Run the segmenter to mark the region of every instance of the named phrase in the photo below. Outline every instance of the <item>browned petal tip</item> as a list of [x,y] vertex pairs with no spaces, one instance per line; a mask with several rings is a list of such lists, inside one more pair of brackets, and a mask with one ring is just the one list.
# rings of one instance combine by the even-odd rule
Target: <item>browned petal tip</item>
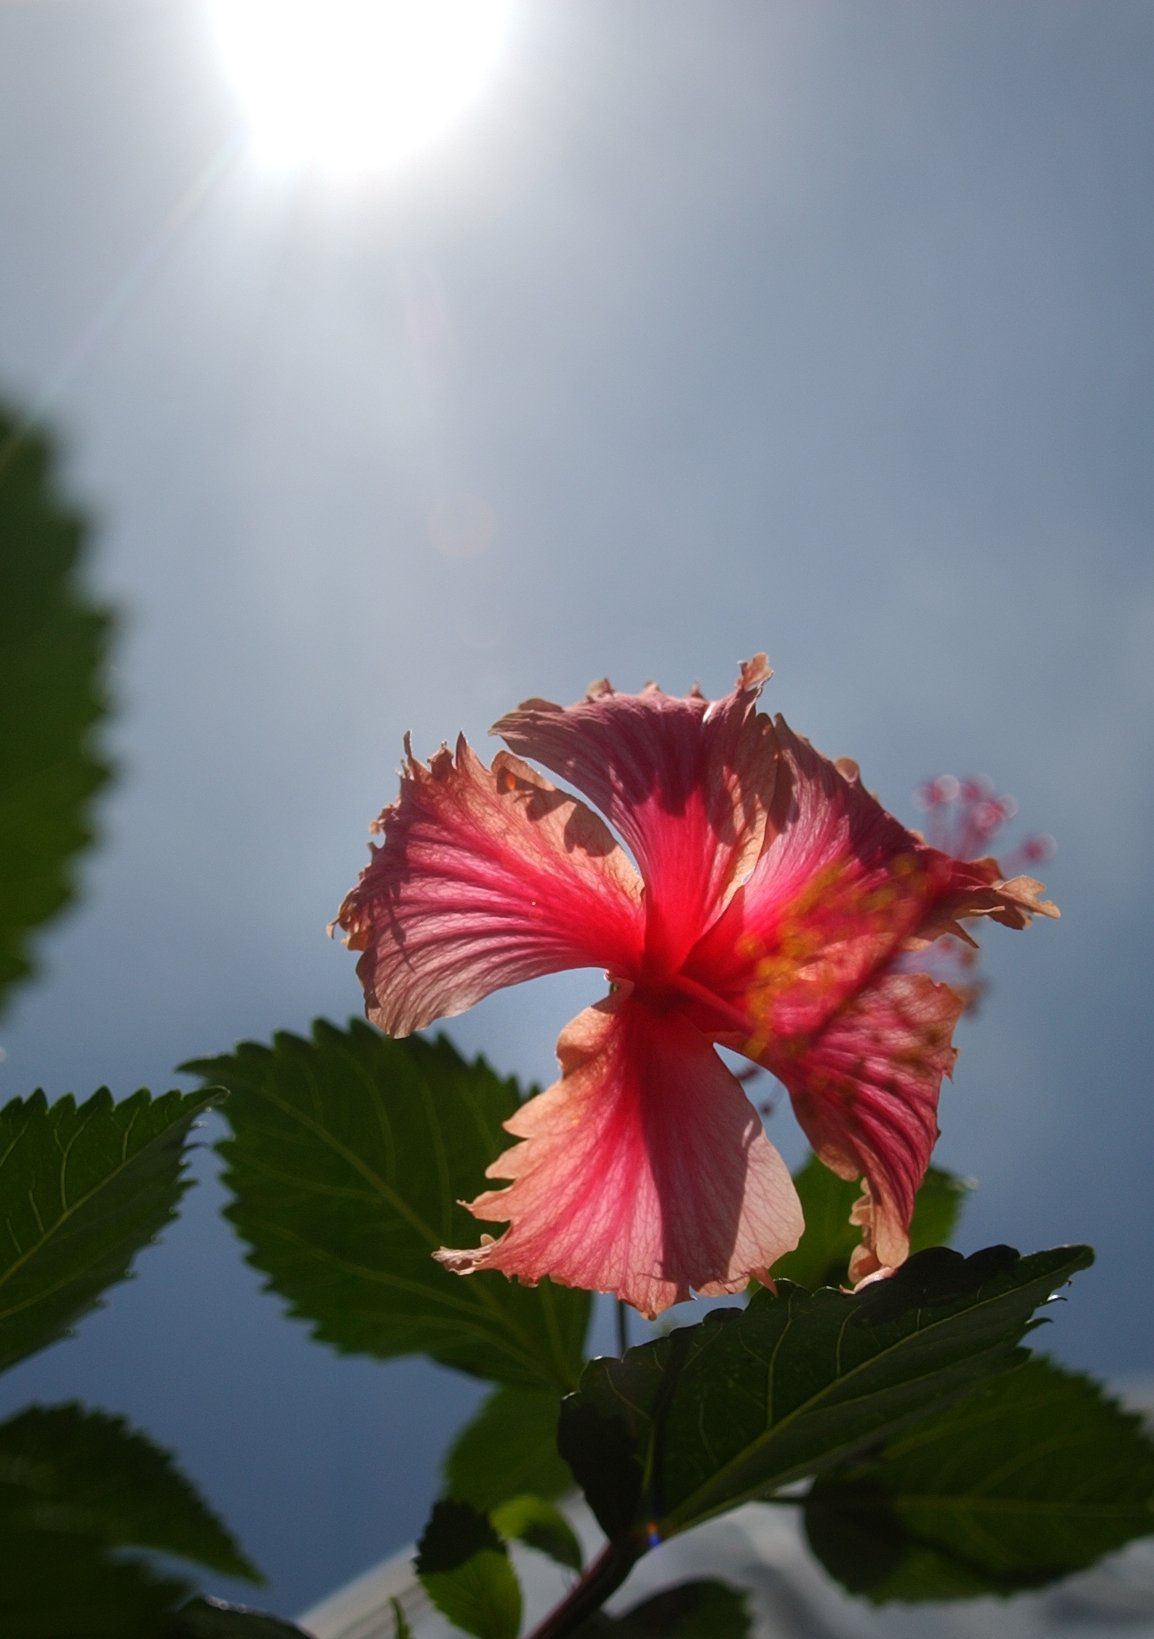
[[1042,896],[1045,892],[1045,885],[1036,879],[1022,875],[1009,879],[1001,884],[1001,891],[1032,914],[1041,915],[1056,919],[1061,915],[1059,908],[1051,901],[1045,900]]
[[343,901],[336,917],[328,924],[327,931],[329,938],[335,938],[339,928],[342,936],[342,944],[351,949],[363,949],[366,941],[362,938],[360,944],[353,944],[357,931],[353,898],[355,890]]
[[515,724],[523,713],[548,713],[553,714],[562,713],[564,708],[556,702],[539,697],[531,697],[519,703],[517,707],[494,722],[488,731],[491,735],[502,736],[510,725]]
[[390,821],[398,808],[399,804],[395,802],[385,806],[380,813],[370,824],[369,829],[370,837],[378,836],[385,832]]
[[742,690],[758,688],[772,677],[772,669],[768,663],[768,658],[766,652],[759,652],[741,664],[736,686]]
[[475,1272],[478,1265],[479,1254],[483,1253],[483,1247],[473,1249],[438,1249],[431,1254],[434,1260],[453,1273],[463,1275]]

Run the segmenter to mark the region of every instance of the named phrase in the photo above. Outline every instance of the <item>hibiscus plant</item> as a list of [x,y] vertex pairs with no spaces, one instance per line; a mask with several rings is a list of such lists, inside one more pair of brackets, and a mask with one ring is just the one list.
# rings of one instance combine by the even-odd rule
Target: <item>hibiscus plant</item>
[[[1017,930],[1057,913],[1032,875],[1001,867],[986,847],[1008,810],[988,789],[934,782],[925,837],[885,812],[849,761],[831,761],[758,704],[770,669],[756,656],[723,700],[596,686],[574,707],[531,699],[495,725],[508,746],[486,766],[463,740],[422,763],[406,745],[399,798],[376,821],[377,845],[336,919],[358,962],[368,1018],[215,1053],[184,1067],[200,1090],[81,1101],[20,1096],[0,1110],[0,1369],[61,1338],[176,1213],[195,1118],[219,1103],[230,1217],[253,1262],[322,1345],[379,1359],[419,1353],[493,1386],[443,1461],[443,1491],[417,1547],[418,1586],[458,1630],[485,1639],[518,1639],[523,1603],[511,1543],[557,1560],[570,1588],[528,1633],[734,1637],[753,1632],[742,1589],[702,1579],[603,1611],[638,1561],[692,1528],[750,1502],[795,1509],[815,1558],[841,1586],[870,1601],[935,1601],[1042,1588],[1152,1529],[1154,1449],[1134,1415],[1024,1343],[1055,1294],[1092,1261],[1088,1248],[948,1250],[964,1189],[930,1162],[957,1020],[972,995],[973,930],[987,920]],[[207,1596],[207,1577],[258,1574],[170,1457],[114,1415],[75,1405],[30,1407],[0,1426],[0,1552],[6,1631],[19,1639],[225,1639],[300,1634],[294,1624]],[[0,986],[25,976],[33,931],[66,901],[105,767],[96,747],[109,623],[76,584],[83,524],[56,494],[47,444],[0,421],[0,627],[3,631]],[[428,1030],[500,987],[568,968],[592,968],[591,1004],[560,1032],[558,1081],[535,1093]],[[747,1091],[744,1065],[778,1079],[813,1152],[792,1178]],[[587,1359],[593,1293],[616,1305],[618,1351]],[[578,1529],[583,1501],[605,1538],[587,1563]],[[388,1621],[399,1639],[416,1618],[397,1601]],[[629,1347],[630,1314],[656,1325]]]

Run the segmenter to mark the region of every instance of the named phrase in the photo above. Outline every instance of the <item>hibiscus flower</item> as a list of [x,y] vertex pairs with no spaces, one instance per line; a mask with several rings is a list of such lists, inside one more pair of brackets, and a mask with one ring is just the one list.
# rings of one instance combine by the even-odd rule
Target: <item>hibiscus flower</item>
[[[756,710],[769,669],[761,654],[743,666],[733,693],[718,701],[667,695],[654,685],[629,696],[602,682],[571,708],[531,699],[494,725],[509,747],[486,768],[462,738],[422,765],[406,740],[400,797],[373,826],[383,839],[337,918],[356,951],[369,1020],[398,1037],[463,1011],[496,988],[567,968],[604,968],[610,992],[571,1022],[559,1039],[560,1080],[524,1104],[505,1125],[519,1142],[495,1159],[487,1176],[510,1182],[468,1203],[475,1217],[509,1225],[476,1248],[436,1254],[455,1273],[494,1269],[531,1284],[542,1278],[615,1294],[650,1317],[690,1295],[737,1292],[796,1246],[805,1225],[790,1174],[717,1046],[733,1049],[778,1077],[815,1152],[839,1177],[863,1180],[853,1217],[863,1234],[850,1271],[856,1281],[904,1261],[914,1201],[936,1139],[938,1090],[956,1055],[950,1039],[964,1003],[952,988],[910,968],[910,956],[946,934],[967,941],[963,921],[984,916],[1019,929],[1036,913],[1057,914],[1030,876],[1004,880],[994,859],[956,860],[901,825],[862,786],[854,763],[828,760],[783,723]],[[603,817],[538,773],[516,753],[532,757],[589,799]]]

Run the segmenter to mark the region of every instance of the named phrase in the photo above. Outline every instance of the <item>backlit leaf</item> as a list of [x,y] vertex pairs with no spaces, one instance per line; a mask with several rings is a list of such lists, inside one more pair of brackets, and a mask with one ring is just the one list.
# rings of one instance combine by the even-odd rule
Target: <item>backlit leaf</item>
[[554,1504],[536,1496],[526,1494],[511,1498],[493,1510],[491,1516],[492,1524],[503,1539],[519,1541],[578,1573],[582,1568],[583,1558],[580,1543],[568,1520]]
[[493,1390],[473,1419],[456,1438],[445,1459],[443,1473],[447,1494],[487,1512],[511,1496],[528,1493],[547,1499],[556,1498],[572,1487],[572,1477],[557,1450],[557,1429],[561,1394],[551,1389],[506,1385]]
[[251,1247],[251,1260],[318,1338],[342,1350],[384,1357],[422,1352],[448,1365],[506,1382],[571,1388],[577,1380],[589,1310],[589,1294],[549,1286],[528,1290],[497,1276],[455,1277],[431,1258],[435,1248],[474,1243],[481,1231],[457,1202],[478,1192],[486,1167],[509,1142],[500,1125],[519,1106],[516,1085],[497,1076],[483,1060],[465,1062],[446,1039],[393,1041],[356,1020],[344,1031],[321,1021],[310,1042],[284,1033],[269,1047],[243,1043],[235,1053],[188,1066],[230,1090],[226,1113],[235,1137],[221,1145],[234,1202],[227,1213]]
[[192,1121],[215,1101],[213,1094],[188,1095],[172,1092],[153,1098],[144,1090],[116,1105],[105,1088],[78,1107],[70,1096],[49,1104],[42,1093],[10,1102],[0,1113],[0,1370],[60,1337],[79,1316],[97,1306],[106,1287],[126,1277],[131,1260],[171,1219],[187,1183],[180,1174]]
[[415,1569],[429,1597],[450,1621],[478,1639],[516,1639],[521,1619],[521,1591],[504,1544],[487,1518],[468,1504],[445,1500],[435,1504],[432,1515],[418,1546]]

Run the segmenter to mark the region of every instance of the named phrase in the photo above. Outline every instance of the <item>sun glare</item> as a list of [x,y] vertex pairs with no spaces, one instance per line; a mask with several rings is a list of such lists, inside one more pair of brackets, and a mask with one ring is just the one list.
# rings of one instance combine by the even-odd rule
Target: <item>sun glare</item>
[[344,175],[384,168],[410,156],[445,129],[482,88],[502,45],[510,9],[509,0],[214,0],[214,26],[231,75],[245,103],[253,148],[264,160],[277,165],[311,168]]

